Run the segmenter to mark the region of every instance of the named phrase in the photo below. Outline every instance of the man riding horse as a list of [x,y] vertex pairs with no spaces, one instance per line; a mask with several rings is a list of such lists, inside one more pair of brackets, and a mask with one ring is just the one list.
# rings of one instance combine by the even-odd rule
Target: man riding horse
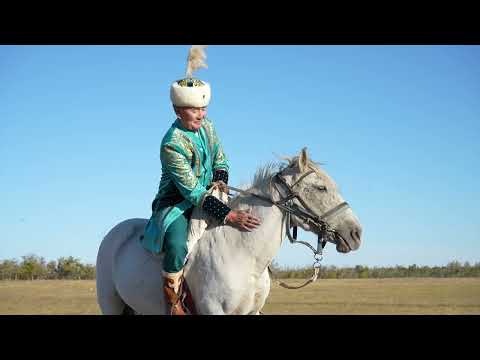
[[186,260],[188,226],[193,207],[200,207],[220,224],[228,224],[248,232],[260,225],[259,219],[245,211],[231,209],[221,201],[207,192],[214,183],[222,191],[227,193],[229,165],[216,132],[212,121],[206,117],[207,111],[211,96],[211,88],[207,82],[192,77],[192,72],[201,67],[206,67],[204,46],[192,46],[188,55],[186,77],[171,84],[170,95],[174,111],[177,117],[162,139],[160,150],[160,156],[162,167],[162,174],[157,195],[152,203],[152,215],[146,226],[141,242],[143,247],[155,254],[165,253],[163,264],[164,292],[167,302],[171,307],[170,313],[174,315],[185,315],[186,311],[180,299],[183,283],[183,270]]

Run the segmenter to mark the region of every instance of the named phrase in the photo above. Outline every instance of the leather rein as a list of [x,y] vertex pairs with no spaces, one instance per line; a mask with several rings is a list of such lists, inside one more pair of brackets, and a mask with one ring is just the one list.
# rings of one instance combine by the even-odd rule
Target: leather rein
[[[281,198],[282,194],[276,185],[281,185],[286,193],[286,196],[278,201],[273,201],[269,198],[246,191],[230,186],[228,188],[240,193],[256,197],[272,204],[283,210],[284,218],[286,221],[286,234],[291,243],[299,243],[308,247],[313,251],[315,261],[313,265],[314,272],[311,278],[306,280],[304,283],[298,286],[291,286],[279,281],[279,285],[288,289],[299,289],[317,280],[320,267],[320,263],[323,259],[322,253],[329,237],[338,237],[340,235],[330,226],[326,219],[342,210],[349,208],[348,202],[343,202],[319,216],[315,215],[314,213],[302,198],[299,193],[294,190],[294,187],[310,174],[315,173],[315,170],[311,170],[303,174],[294,184],[289,185],[282,176],[280,172],[272,177],[273,183]],[[292,215],[298,217],[304,224],[308,224],[318,236],[317,248],[315,249],[309,242],[297,240],[297,226],[291,226],[291,219]],[[274,274],[269,264],[268,268],[270,275],[275,278]],[[294,203],[295,198],[299,201],[303,208]],[[320,191],[327,191],[326,187],[322,186]],[[290,231],[291,227],[293,228],[293,237]]]

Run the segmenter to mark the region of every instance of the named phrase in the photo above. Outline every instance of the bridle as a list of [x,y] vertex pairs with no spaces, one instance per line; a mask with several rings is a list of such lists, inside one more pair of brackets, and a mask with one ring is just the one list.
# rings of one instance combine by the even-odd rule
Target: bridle
[[[315,261],[313,265],[314,273],[311,278],[301,285],[296,287],[280,282],[280,286],[290,289],[297,289],[303,287],[317,279],[320,268],[320,263],[323,259],[322,252],[329,238],[341,237],[337,231],[330,226],[327,219],[338,212],[349,208],[348,202],[343,202],[322,214],[317,216],[306,203],[299,193],[294,190],[294,187],[310,174],[315,173],[315,170],[309,170],[291,185],[288,184],[282,176],[282,170],[272,177],[272,183],[282,199],[276,201],[266,197],[229,186],[227,187],[237,192],[256,197],[268,202],[280,208],[284,214],[286,222],[286,233],[291,243],[299,243],[309,247],[313,251]],[[291,220],[292,216],[299,218],[304,224],[308,224],[318,236],[317,248],[316,249],[308,242],[297,240],[297,226],[291,226]],[[278,189],[277,185],[281,185],[285,194],[282,198],[282,192]],[[303,208],[299,207],[294,201],[296,198]],[[327,191],[327,187],[321,186],[320,191]],[[268,269],[271,275],[274,275],[269,265]],[[291,227],[293,228],[293,237],[290,231]],[[349,246],[346,240],[345,243]]]
[[[271,202],[285,211],[286,219],[286,230],[289,240],[293,243],[298,242],[310,247],[315,254],[325,247],[328,238],[338,236],[338,233],[329,224],[326,219],[340,211],[349,207],[348,202],[343,202],[319,216],[315,215],[311,209],[298,193],[293,188],[303,180],[307,176],[315,172],[313,169],[303,174],[294,184],[289,185],[281,175],[281,173],[277,173],[273,178],[275,187],[280,195],[277,184],[281,184],[286,190],[286,197],[276,202]],[[293,226],[293,236],[290,234],[291,220],[292,215],[297,217],[310,226],[318,236],[318,246],[316,250],[308,243],[297,240],[297,226]],[[297,199],[303,207],[303,209],[299,207],[294,203],[294,199]],[[326,187],[322,186],[321,190],[326,191]]]

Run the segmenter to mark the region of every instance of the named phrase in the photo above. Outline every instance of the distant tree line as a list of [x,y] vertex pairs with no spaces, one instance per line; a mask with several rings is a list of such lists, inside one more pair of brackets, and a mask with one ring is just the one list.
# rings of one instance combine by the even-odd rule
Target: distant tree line
[[[36,255],[25,255],[20,262],[14,259],[8,260],[0,260],[0,280],[47,280],[60,279],[91,280],[95,279],[95,265],[85,264],[78,259],[71,256],[47,262],[44,258]],[[444,266],[419,266],[415,264],[408,266],[380,267],[370,267],[358,265],[354,267],[345,267],[325,266],[320,268],[319,278],[328,279],[374,278],[430,277],[480,277],[480,262],[473,264],[466,262],[462,264],[457,261],[453,261]],[[312,267],[303,267],[291,268],[279,266],[274,260],[272,268],[278,278],[309,278],[312,273]]]
[[22,260],[18,261],[14,259],[8,260],[0,260],[0,280],[42,280],[65,279],[76,279],[80,280],[89,279],[95,279],[95,265],[83,264],[79,259],[72,257],[62,257],[57,260],[46,262],[45,258],[34,255],[22,256]]
[[[449,277],[480,277],[480,261],[472,265],[468,262],[462,264],[457,261],[453,261],[444,266],[419,266],[415,264],[408,266],[380,267],[371,267],[358,265],[354,267],[334,267],[336,266],[321,267],[319,273],[319,278],[327,279],[366,278],[393,278],[416,277],[436,277],[440,278]],[[312,275],[312,267],[293,268],[283,267],[274,262],[272,268],[278,278],[306,278]]]

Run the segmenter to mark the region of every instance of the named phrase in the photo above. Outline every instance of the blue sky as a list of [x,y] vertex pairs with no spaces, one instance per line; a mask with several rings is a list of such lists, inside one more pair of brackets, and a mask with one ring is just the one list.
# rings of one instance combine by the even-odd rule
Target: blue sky
[[[215,123],[231,165],[230,183],[234,186],[250,181],[258,166],[277,159],[277,155],[295,155],[306,145],[313,160],[324,163],[324,169],[333,177],[364,227],[363,243],[358,251],[339,255],[332,246],[327,246],[323,264],[339,266],[364,265],[373,266],[402,265],[443,265],[453,260],[480,262],[479,180],[480,176],[480,46],[221,46],[207,47],[208,67],[195,74],[212,85],[212,98],[208,115]],[[183,77],[188,46],[0,46],[0,259],[18,258],[31,252],[49,259],[72,255],[93,264],[101,239],[115,224],[128,218],[148,218],[160,177],[159,145],[164,133],[175,119],[169,99],[169,86],[172,81]],[[309,266],[314,260],[307,247],[289,244],[287,239],[275,260],[283,266]],[[313,235],[300,231],[300,237],[314,241]]]

